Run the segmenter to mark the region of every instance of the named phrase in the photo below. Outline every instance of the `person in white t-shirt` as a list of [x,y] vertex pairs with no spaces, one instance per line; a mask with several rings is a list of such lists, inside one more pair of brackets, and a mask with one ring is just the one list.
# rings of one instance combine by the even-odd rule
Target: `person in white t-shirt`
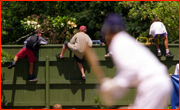
[[163,23],[158,20],[160,19],[155,18],[152,24],[151,23],[149,34],[151,38],[154,38],[155,43],[158,53],[157,51],[157,56],[160,57],[162,56],[161,51],[159,47],[158,41],[157,37],[159,36],[164,40],[164,44],[166,51],[166,55],[164,56],[169,57],[174,57],[174,55],[172,55],[168,48],[168,40],[166,28]]
[[[112,79],[106,78],[103,79],[99,89],[100,95],[105,104],[109,104],[109,101],[111,104],[112,99],[122,98],[129,88],[135,88],[137,89],[137,93],[134,104],[130,107],[136,109],[162,109],[166,107],[167,107],[170,96],[170,95],[172,88],[172,83],[169,79],[169,77],[166,66],[159,61],[156,57],[148,48],[143,45],[139,43],[136,43],[136,40],[125,31],[125,22],[121,16],[117,14],[113,13],[112,13],[107,16],[106,22],[105,20],[104,24],[106,28],[105,28],[103,32],[105,32],[105,40],[108,40],[110,43],[108,50],[114,53],[112,58],[117,70],[116,72],[116,76]],[[107,100],[104,99],[109,99]]]

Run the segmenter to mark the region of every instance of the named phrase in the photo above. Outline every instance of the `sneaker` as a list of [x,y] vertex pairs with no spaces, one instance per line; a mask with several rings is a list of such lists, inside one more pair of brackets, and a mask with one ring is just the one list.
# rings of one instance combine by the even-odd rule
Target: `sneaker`
[[157,57],[161,57],[162,56],[161,52],[158,52],[157,55]]
[[29,76],[29,81],[38,81],[38,78],[37,78],[33,76],[31,79]]
[[82,76],[82,79],[85,80],[85,76]]
[[174,57],[174,55],[170,52],[168,53],[166,53],[166,57]]
[[63,59],[63,57],[60,57],[60,54],[56,54],[56,58],[59,59]]
[[12,62],[8,67],[8,69],[10,69],[15,66],[15,62]]
[[106,57],[110,57],[113,56],[109,53],[105,54],[107,55],[103,55]]

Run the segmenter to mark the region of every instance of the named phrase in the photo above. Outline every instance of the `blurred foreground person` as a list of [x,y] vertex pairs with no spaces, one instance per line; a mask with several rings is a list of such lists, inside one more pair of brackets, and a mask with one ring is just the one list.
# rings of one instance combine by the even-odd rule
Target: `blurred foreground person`
[[170,94],[172,89],[172,84],[170,80],[169,81],[169,76],[167,70],[167,68],[158,60],[154,54],[143,45],[139,43],[136,43],[136,40],[126,32],[124,31],[125,29],[125,22],[121,16],[117,14],[113,13],[112,13],[107,16],[107,17],[104,23],[105,27],[103,32],[104,32],[106,41],[110,42],[110,44],[108,49],[113,53],[113,57],[112,57],[115,65],[117,69],[116,76],[112,79],[108,78],[104,78],[100,86],[100,95],[103,100],[105,104],[111,105],[117,98],[122,98],[129,88],[135,88],[137,89],[137,93],[134,104],[129,107],[129,109],[164,109],[168,106],[168,102],[170,98]]

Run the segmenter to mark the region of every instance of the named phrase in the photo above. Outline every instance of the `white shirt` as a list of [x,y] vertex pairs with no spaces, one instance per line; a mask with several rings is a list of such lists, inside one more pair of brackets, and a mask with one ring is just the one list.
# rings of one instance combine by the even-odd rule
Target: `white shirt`
[[176,64],[176,66],[175,70],[174,75],[179,75],[179,64],[180,63]]
[[157,22],[152,23],[150,27],[149,35],[153,35],[151,36],[155,37],[155,35],[160,34],[167,33],[166,29],[163,23],[158,21],[159,22],[155,21]]
[[[116,34],[110,44],[109,49],[113,54],[113,60],[117,70],[117,75],[112,79],[121,86],[126,87],[137,87],[140,82],[146,78],[148,78],[152,76],[153,75],[167,75],[167,69],[156,57],[150,50],[143,45],[139,43],[136,43],[136,40],[127,33],[123,31]],[[165,70],[165,74],[164,72]]]

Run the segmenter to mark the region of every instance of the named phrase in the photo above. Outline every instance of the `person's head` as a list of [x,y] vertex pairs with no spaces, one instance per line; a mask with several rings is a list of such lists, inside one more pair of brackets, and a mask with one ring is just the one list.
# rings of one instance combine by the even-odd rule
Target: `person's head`
[[42,32],[43,33],[41,30],[37,29],[35,30],[35,34],[39,35],[37,36],[42,36]]
[[[112,38],[110,37],[112,37],[119,32],[125,30],[125,21],[121,15],[114,13],[110,13],[106,18],[102,28],[103,35],[105,36],[106,41],[110,39]],[[108,39],[107,37],[108,35]]]
[[53,107],[53,109],[62,109],[62,106],[59,104],[54,104]]
[[153,22],[155,22],[160,21],[158,18],[154,18]]
[[83,33],[87,32],[87,30],[86,26],[82,25],[81,27],[80,25],[79,31],[81,32],[85,32]]

